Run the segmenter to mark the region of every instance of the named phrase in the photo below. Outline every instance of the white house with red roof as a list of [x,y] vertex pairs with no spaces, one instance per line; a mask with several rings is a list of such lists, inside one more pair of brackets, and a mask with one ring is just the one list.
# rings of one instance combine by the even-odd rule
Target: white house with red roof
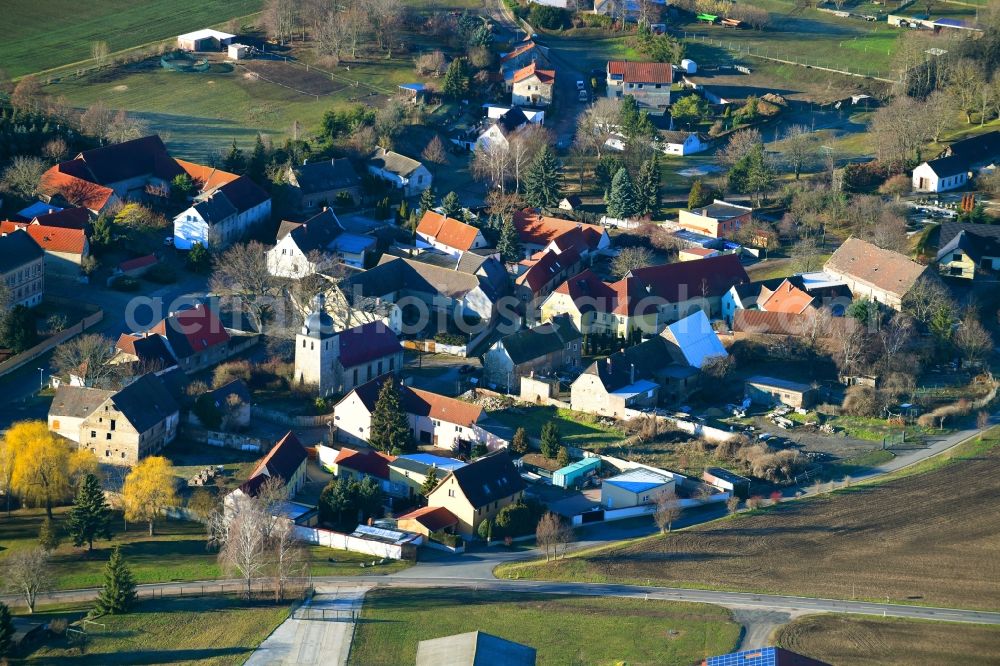
[[[491,450],[507,446],[506,441],[483,429],[480,423],[485,417],[483,407],[428,391],[400,385],[401,408],[406,414],[412,437],[417,444],[428,445],[459,452],[468,455],[475,444],[483,443]],[[380,390],[385,381],[397,381],[393,375],[386,375],[356,387],[334,407],[334,422],[337,427],[337,437],[339,441],[355,445],[369,442],[372,417]]]
[[607,97],[617,99],[627,96],[634,97],[640,108],[658,114],[663,114],[671,102],[671,89],[674,75],[672,65],[667,63],[617,61],[608,61],[606,75]]
[[36,218],[31,222],[22,222],[6,221],[0,222],[0,235],[6,235],[22,229],[45,251],[45,268],[46,272],[71,276],[79,275],[81,265],[85,257],[89,256],[89,241],[83,227],[77,228],[58,226],[50,226],[39,222],[39,220],[54,216],[49,215]]
[[335,393],[342,394],[385,373],[391,373],[401,369],[403,361],[402,347],[396,334],[380,321],[368,323],[335,333],[332,317],[325,311],[323,294],[319,294],[314,299],[313,310],[306,318],[300,333],[296,334],[294,371],[295,381],[301,385],[315,387],[319,396],[328,396]]
[[544,107],[552,103],[555,80],[555,69],[541,69],[536,62],[532,63],[514,72],[512,79],[512,105],[519,106]]
[[419,223],[416,230],[418,248],[432,247],[459,258],[463,254],[473,249],[486,248],[488,244],[481,231],[473,226],[428,209],[424,214]]

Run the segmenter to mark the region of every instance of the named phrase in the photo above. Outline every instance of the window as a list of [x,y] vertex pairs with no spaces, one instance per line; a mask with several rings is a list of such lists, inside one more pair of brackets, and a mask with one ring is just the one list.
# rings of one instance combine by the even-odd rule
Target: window
[[91,438],[96,438],[96,431],[92,430],[90,434]]
[[353,383],[356,385],[358,382],[358,370],[356,367],[353,371]]
[[383,373],[383,363],[380,359],[377,364],[377,368],[378,374],[380,377]]
[[109,431],[107,434],[106,432],[106,440],[110,440],[112,439],[112,435]]
[[455,494],[454,489],[449,489],[448,492],[448,496],[451,497],[455,497]]
[[123,452],[125,451],[121,452],[121,458],[124,459],[125,457],[125,452]]
[[659,84],[655,84],[655,89],[661,89],[661,84],[657,83]]
[[106,450],[105,452],[105,456],[108,457],[110,457],[110,450]]
[[116,430],[116,421],[115,419],[111,419],[110,422],[110,428],[112,431]]
[[952,261],[957,262],[963,261],[962,260],[962,254],[958,252],[957,252],[953,254]]
[[390,372],[394,370],[394,357],[390,357],[389,362],[389,370]]

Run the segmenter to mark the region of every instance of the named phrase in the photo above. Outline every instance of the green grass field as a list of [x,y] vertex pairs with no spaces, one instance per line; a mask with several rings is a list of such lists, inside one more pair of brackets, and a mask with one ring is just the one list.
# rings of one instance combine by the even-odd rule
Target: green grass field
[[[138,603],[133,612],[116,616],[104,616],[97,620],[105,626],[88,625],[89,640],[84,648],[72,646],[62,637],[54,638],[48,644],[35,650],[24,659],[24,663],[85,665],[193,663],[216,666],[242,664],[253,650],[288,616],[289,606],[266,603],[247,603],[227,596],[149,600]],[[46,621],[61,616],[74,621],[82,616],[89,608],[63,609],[43,614]]]
[[[69,589],[99,586],[103,580],[104,567],[113,545],[119,545],[138,583],[203,580],[224,577],[217,561],[217,554],[206,547],[205,527],[198,522],[163,520],[157,524],[157,534],[150,538],[145,525],[130,524],[127,532],[122,532],[123,524],[119,513],[112,523],[113,537],[110,542],[96,541],[94,551],[88,554],[84,548],[76,549],[65,535],[63,543],[52,555],[53,589]],[[372,556],[320,547],[310,547],[312,575],[337,575],[386,574],[406,568],[409,563],[395,562],[374,568],[361,568],[359,563],[372,561]],[[37,545],[38,528],[44,516],[43,510],[26,509],[14,512],[11,518],[0,516],[0,566],[7,553]],[[56,523],[65,530],[67,508],[57,510]]]
[[263,4],[261,0],[204,0],[195,3],[182,0],[131,0],[125,3],[118,0],[90,0],[84,5],[72,0],[3,0],[3,22],[7,28],[4,39],[0,46],[0,63],[11,76],[19,76],[90,59],[92,42],[106,41],[110,51],[114,52],[173,37],[177,35],[222,23],[232,18],[245,16],[257,12]]
[[598,450],[622,440],[625,435],[621,430],[601,424],[593,415],[553,407],[537,406],[521,406],[489,414],[503,424],[513,428],[524,427],[529,437],[539,437],[542,427],[549,421],[556,421],[563,445]]
[[401,590],[375,589],[367,594],[348,660],[351,665],[376,666],[414,663],[418,641],[477,630],[535,647],[538,664],[649,665],[690,665],[707,656],[729,652],[738,643],[740,628],[723,608],[709,605],[607,598],[574,597],[442,589]]

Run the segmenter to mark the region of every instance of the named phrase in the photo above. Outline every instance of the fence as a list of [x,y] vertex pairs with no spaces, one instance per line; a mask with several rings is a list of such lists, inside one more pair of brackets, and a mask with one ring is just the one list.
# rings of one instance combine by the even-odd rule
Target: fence
[[291,616],[294,619],[345,622],[355,622],[361,614],[356,609],[330,608],[316,608],[304,606],[294,610]]
[[[811,62],[807,59],[797,60],[791,59],[787,54],[781,55],[776,48],[767,47],[755,49],[749,45],[736,44],[723,40],[713,39],[705,35],[691,32],[683,31],[683,39],[697,41],[724,49],[753,58],[825,71],[853,77],[866,78],[888,83],[896,83],[895,79],[882,78],[881,71],[868,69],[851,71],[850,67],[843,69],[822,64],[818,60]],[[859,56],[858,61],[863,62],[864,58]]]
[[99,310],[93,314],[89,315],[71,326],[51,336],[39,344],[8,359],[0,364],[0,376],[3,376],[19,368],[49,351],[58,345],[81,333],[88,328],[103,320],[103,310]]
[[327,425],[333,418],[333,413],[324,415],[308,416],[304,415],[292,416],[279,411],[264,408],[254,405],[253,410],[254,415],[264,420],[283,425],[295,427],[314,427]]
[[188,424],[181,427],[181,434],[196,442],[224,448],[231,448],[246,451],[261,451],[269,449],[271,445],[271,440],[238,433],[233,433],[209,430]]

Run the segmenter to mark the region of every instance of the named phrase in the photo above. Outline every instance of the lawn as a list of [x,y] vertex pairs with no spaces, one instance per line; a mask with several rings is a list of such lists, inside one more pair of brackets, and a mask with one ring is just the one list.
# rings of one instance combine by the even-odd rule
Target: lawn
[[501,411],[489,413],[491,417],[511,428],[524,427],[530,438],[538,438],[544,424],[550,421],[555,421],[563,444],[597,451],[621,441],[625,436],[621,430],[613,426],[600,422],[598,417],[580,412],[548,406],[517,406]]
[[[130,524],[127,532],[122,532],[123,522],[119,513],[112,522],[113,538],[111,542],[97,541],[93,553],[73,547],[71,541],[64,537],[64,542],[52,555],[53,589],[68,589],[94,587],[102,583],[105,564],[110,555],[112,545],[119,545],[138,583],[203,580],[224,577],[217,561],[217,554],[206,547],[205,527],[200,523],[176,520],[162,520],[157,525],[156,535],[150,538],[145,525]],[[310,548],[312,562],[311,573],[316,576],[333,575],[388,574],[406,568],[410,563],[394,562],[374,568],[361,568],[360,563],[372,561],[373,556],[315,546]],[[7,552],[34,547],[37,543],[38,528],[44,516],[43,510],[25,509],[14,512],[11,518],[0,517],[0,565]],[[68,508],[56,509],[56,524],[65,530]]]
[[96,41],[106,41],[110,51],[114,52],[170,38],[183,33],[219,24],[232,18],[245,16],[258,11],[263,4],[261,0],[203,0],[196,3],[185,0],[132,0],[128,3],[117,0],[90,0],[82,13],[80,3],[73,0],[3,0],[5,38],[0,45],[0,62],[11,76],[18,76],[91,59],[91,44]]
[[[195,663],[206,665],[242,664],[253,650],[288,616],[290,606],[267,603],[249,603],[229,597],[200,597],[150,600],[138,603],[133,612],[116,616],[104,616],[97,620],[105,626],[88,625],[89,640],[84,649],[69,645],[64,639],[54,639],[50,644],[35,650],[23,661],[30,663],[89,664],[104,666],[114,664]],[[85,609],[77,611],[59,612],[60,616],[76,619]]]
[[658,584],[831,598],[854,598],[938,606],[997,610],[999,601],[1000,498],[994,482],[1000,472],[1000,449],[992,442],[971,441],[943,459],[936,459],[887,482],[859,484],[832,494],[782,504],[668,534],[589,551],[548,565],[540,562],[504,567],[498,572],[512,577]]
[[725,609],[709,605],[608,598],[600,598],[441,589],[401,590],[374,589],[366,596],[348,664],[371,666],[414,663],[418,641],[459,633],[480,630],[537,648],[537,664],[576,664],[689,665],[707,656],[729,652],[737,644],[741,630]]
[[841,615],[819,615],[800,618],[778,630],[776,637],[777,645],[807,656],[832,664],[850,664],[854,666],[909,666],[913,664],[933,664],[937,666],[984,666],[995,664],[1000,656],[1000,627],[984,625]]

